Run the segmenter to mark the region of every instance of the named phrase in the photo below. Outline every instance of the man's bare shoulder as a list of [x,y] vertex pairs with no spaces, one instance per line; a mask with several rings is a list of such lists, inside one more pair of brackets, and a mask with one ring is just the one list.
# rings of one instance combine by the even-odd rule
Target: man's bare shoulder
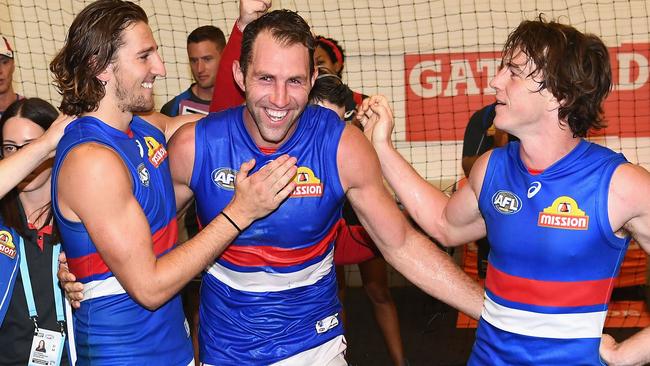
[[473,166],[468,179],[470,185],[472,189],[475,193],[476,197],[479,197],[487,169],[488,163],[493,150],[489,150],[480,156],[476,161]]
[[93,142],[88,142],[76,146],[68,152],[63,162],[61,169],[62,174],[72,174],[81,181],[102,177],[109,178],[112,176],[118,175],[123,172],[126,173],[126,167],[122,159],[115,150],[104,144]]
[[77,145],[68,153],[63,161],[59,175],[56,189],[59,200],[59,207],[66,218],[75,221],[79,221],[81,217],[88,217],[101,201],[111,200],[115,201],[132,194],[132,185],[131,178],[123,161],[116,151],[105,145],[98,143],[91,142]]
[[624,233],[630,234],[648,251],[650,251],[650,173],[642,167],[631,163],[626,163],[618,166],[614,172],[610,181],[608,197],[608,215],[611,227],[614,232],[618,232],[622,229]]
[[610,187],[610,197],[620,199],[629,203],[632,204],[644,196],[647,197],[650,192],[650,174],[644,167],[630,163],[626,163],[618,166],[612,176]]
[[183,125],[174,133],[170,139],[168,144],[168,148],[170,151],[175,150],[182,150],[186,149],[188,144],[193,147],[195,143],[195,136],[196,120]]
[[609,192],[609,199],[615,209],[621,208],[629,211],[633,217],[637,212],[645,212],[650,211],[650,173],[644,168],[638,165],[627,163],[617,167],[612,176]]
[[337,163],[342,184],[345,190],[361,185],[365,181],[369,179],[375,179],[381,176],[378,158],[374,149],[361,130],[357,126],[348,125],[344,128],[339,145],[337,155]]

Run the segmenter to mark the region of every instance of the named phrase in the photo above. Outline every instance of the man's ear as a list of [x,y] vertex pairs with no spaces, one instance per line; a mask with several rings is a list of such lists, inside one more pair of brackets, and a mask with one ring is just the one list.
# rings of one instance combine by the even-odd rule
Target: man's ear
[[243,73],[241,69],[239,60],[235,60],[233,63],[232,68],[233,78],[234,76],[235,81],[241,90],[245,92],[245,88],[244,77]]
[[113,72],[113,64],[109,63],[107,67],[100,73],[96,76],[97,79],[105,85],[112,78]]
[[564,104],[562,101],[558,101],[556,97],[551,94],[549,90],[549,97],[548,102],[549,108],[547,109],[551,111],[553,110],[557,110]]

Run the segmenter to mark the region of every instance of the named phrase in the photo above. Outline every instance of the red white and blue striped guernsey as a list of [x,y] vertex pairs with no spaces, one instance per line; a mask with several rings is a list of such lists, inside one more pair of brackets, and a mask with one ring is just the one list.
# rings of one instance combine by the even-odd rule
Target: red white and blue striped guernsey
[[[68,152],[76,146],[86,143],[97,143],[105,145],[117,152],[130,172],[134,196],[140,204],[150,225],[155,255],[160,256],[175,247],[177,235],[175,201],[168,161],[164,135],[157,129],[138,117],[134,117],[127,134],[91,117],[82,117],[69,124],[57,149],[52,179],[52,199],[56,218],[71,272],[84,284],[84,298],[79,309],[74,314],[74,326],[78,356],[78,365],[187,365],[192,361],[193,353],[180,298],[176,296],[155,311],[148,310],[137,303],[126,292],[103,261],[83,224],[69,221],[63,218],[58,208],[56,187],[59,170]],[[129,233],[124,232],[124,240],[129,240]]]
[[[308,106],[299,119],[296,131],[276,152],[266,155],[254,144],[243,123],[243,106],[212,114],[197,123],[195,161],[190,187],[194,191],[200,222],[205,225],[218,215],[233,197],[234,177],[241,163],[256,158],[255,171],[282,154],[288,154],[298,159],[297,188],[290,197],[268,216],[255,222],[240,234],[204,275],[201,290],[199,342],[201,362],[213,365],[268,365],[311,350],[337,338],[342,339],[343,329],[339,317],[341,308],[337,297],[335,272],[333,268],[333,246],[340,220],[344,193],[339,180],[336,157],[339,141],[344,125],[332,111],[316,106]],[[313,360],[304,360],[300,364],[319,364]]]
[[608,216],[608,192],[612,174],[619,165],[627,162],[623,156],[601,146],[582,140],[569,154],[538,175],[531,174],[520,159],[518,141],[493,151],[488,164],[479,200],[479,207],[484,217],[491,246],[486,282],[485,303],[469,365],[603,365],[598,350],[612,288],[630,239],[617,237],[612,231]]

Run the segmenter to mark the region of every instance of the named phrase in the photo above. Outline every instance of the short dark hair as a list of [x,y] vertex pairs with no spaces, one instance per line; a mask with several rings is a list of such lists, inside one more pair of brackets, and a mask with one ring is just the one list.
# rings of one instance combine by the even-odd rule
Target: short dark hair
[[140,22],[148,24],[148,18],[143,9],[139,6],[129,1],[115,0],[98,0],[84,8],[75,18],[70,28],[64,45],[49,66],[54,76],[54,84],[63,98],[60,109],[67,115],[76,115],[97,110],[100,101],[105,95],[104,85],[96,77],[115,59],[116,53],[124,44],[122,37],[124,30],[133,24]]
[[329,102],[339,107],[346,107],[346,103],[352,96],[352,92],[348,86],[344,84],[338,75],[330,73],[328,73],[326,69],[319,68],[319,74],[310,92],[309,99],[309,104],[316,104],[323,101]]
[[310,76],[312,76],[314,71],[314,62],[313,57],[315,45],[315,41],[310,28],[306,21],[296,12],[284,9],[282,10],[275,10],[264,15],[247,25],[244,31],[240,57],[240,67],[245,78],[247,70],[252,58],[252,50],[254,42],[259,34],[263,31],[269,31],[274,39],[285,45],[301,44],[308,49],[309,59]]
[[197,28],[190,33],[187,38],[187,44],[194,43],[198,43],[204,41],[212,41],[216,45],[219,52],[222,52],[225,47],[226,43],[225,35],[221,29],[217,27],[210,25],[202,26]]
[[508,64],[522,51],[534,65],[534,69],[528,76],[540,76],[542,80],[539,86],[539,91],[546,89],[560,102],[558,114],[561,121],[566,121],[574,136],[585,137],[590,129],[600,129],[606,126],[603,116],[603,103],[612,87],[612,76],[610,60],[607,48],[599,37],[594,35],[581,33],[576,28],[553,21],[546,21],[542,13],[536,20],[522,22],[509,36],[503,48],[502,66]]
[[[45,130],[49,128],[59,115],[58,111],[48,102],[39,98],[25,98],[13,102],[5,111],[0,118],[0,141],[4,140],[3,132],[3,128],[6,122],[11,118],[17,116],[28,119]],[[15,187],[0,200],[0,213],[6,226],[13,228],[22,236],[28,235],[28,228],[21,216],[19,205],[19,193]],[[50,223],[52,216],[51,205],[49,201],[44,207],[48,209],[43,210],[41,215],[47,215],[44,226]],[[57,229],[53,230],[54,242],[58,242],[58,234]]]

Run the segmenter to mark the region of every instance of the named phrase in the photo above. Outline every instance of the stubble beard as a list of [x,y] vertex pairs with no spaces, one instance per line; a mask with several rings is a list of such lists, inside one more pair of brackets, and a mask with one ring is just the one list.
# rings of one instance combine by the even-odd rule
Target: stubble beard
[[151,98],[147,98],[142,95],[135,95],[135,93],[131,93],[122,85],[121,81],[118,77],[116,80],[116,96],[118,100],[118,107],[121,112],[139,113],[143,113],[152,111],[154,106],[153,99]]

